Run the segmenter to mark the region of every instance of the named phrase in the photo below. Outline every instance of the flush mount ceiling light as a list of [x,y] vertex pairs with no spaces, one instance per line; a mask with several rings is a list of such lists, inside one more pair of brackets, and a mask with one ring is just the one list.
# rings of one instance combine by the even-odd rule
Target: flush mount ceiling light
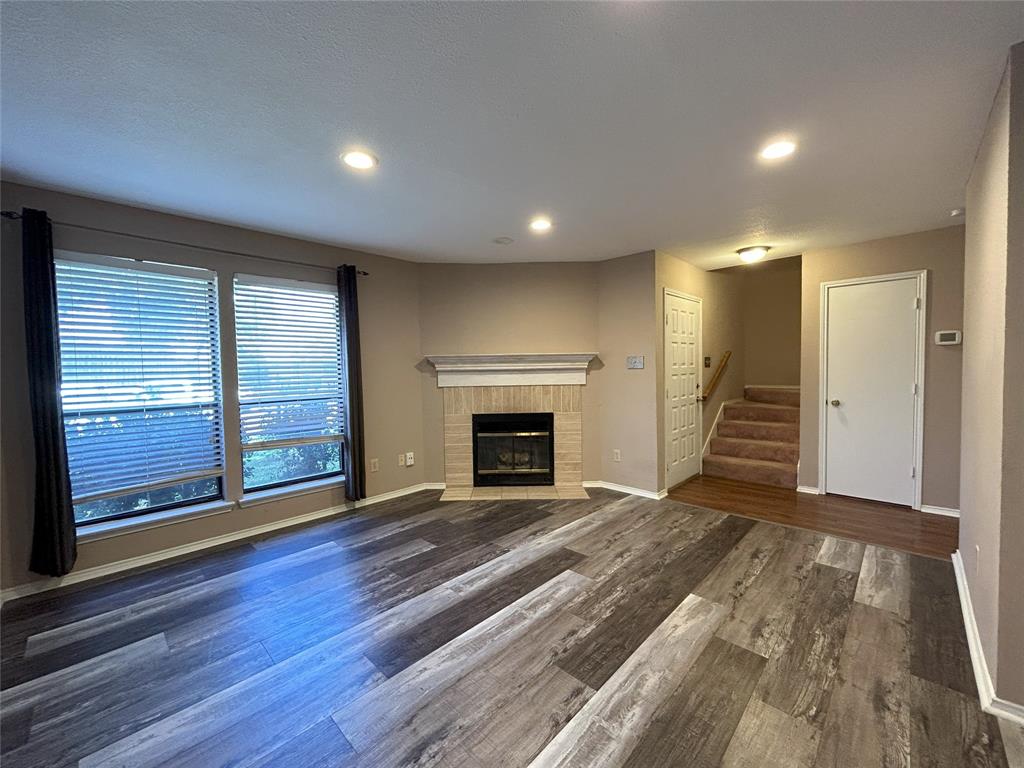
[[379,162],[375,156],[363,150],[349,150],[341,154],[341,160],[350,167],[357,170],[369,170],[375,168]]
[[551,219],[546,216],[540,215],[534,217],[529,224],[530,229],[538,233],[544,233],[549,232],[553,225]]
[[784,158],[794,153],[797,145],[791,141],[783,140],[771,143],[762,148],[760,155],[763,159],[772,160]]
[[737,252],[743,262],[750,263],[755,262],[764,258],[770,249],[768,246],[753,246],[740,249]]

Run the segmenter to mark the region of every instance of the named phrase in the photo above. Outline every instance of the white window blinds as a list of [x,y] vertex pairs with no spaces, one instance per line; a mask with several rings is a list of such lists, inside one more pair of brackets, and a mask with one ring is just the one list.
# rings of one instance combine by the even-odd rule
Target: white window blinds
[[[343,432],[341,371],[342,357],[339,330],[339,303],[336,289],[332,286],[236,275],[234,292],[241,431],[241,439],[246,456],[244,485],[247,489],[339,472],[337,445],[322,455],[311,448],[304,450],[295,447],[339,442]],[[252,455],[257,451],[267,451],[263,457]],[[268,449],[280,449],[276,455]]]
[[99,516],[160,504],[153,495],[139,491],[177,486],[173,493],[161,494],[164,501],[182,500],[184,494],[220,493],[219,478],[223,473],[222,423],[216,276],[208,270],[136,262],[120,259],[59,253],[56,268],[64,418],[72,492],[78,512],[80,503],[133,493],[138,494],[120,508],[86,514]]

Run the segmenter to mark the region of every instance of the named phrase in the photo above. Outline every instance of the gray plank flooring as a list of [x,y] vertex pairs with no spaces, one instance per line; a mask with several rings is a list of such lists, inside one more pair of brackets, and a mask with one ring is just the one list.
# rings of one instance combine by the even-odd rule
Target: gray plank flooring
[[806,768],[849,766],[1020,766],[1021,732],[998,722],[979,708],[950,563],[685,505],[594,490],[588,500],[441,502],[429,491],[369,507],[320,523],[106,581],[33,596],[3,606],[0,681],[0,761],[6,767],[289,766],[344,768],[526,766],[537,768],[700,766]]

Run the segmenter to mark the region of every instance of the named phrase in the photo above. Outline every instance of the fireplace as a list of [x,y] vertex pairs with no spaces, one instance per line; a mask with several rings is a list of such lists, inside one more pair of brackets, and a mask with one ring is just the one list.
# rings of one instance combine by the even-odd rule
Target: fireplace
[[473,483],[475,487],[501,486],[531,486],[554,485],[554,413],[496,413],[476,414],[472,415]]

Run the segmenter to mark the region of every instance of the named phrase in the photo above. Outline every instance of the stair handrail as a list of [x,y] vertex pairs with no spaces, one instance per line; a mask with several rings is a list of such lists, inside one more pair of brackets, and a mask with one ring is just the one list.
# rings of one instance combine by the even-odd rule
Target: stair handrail
[[701,401],[707,401],[712,395],[717,387],[726,366],[732,354],[731,350],[727,350],[722,356],[707,387],[702,395],[698,399]]

